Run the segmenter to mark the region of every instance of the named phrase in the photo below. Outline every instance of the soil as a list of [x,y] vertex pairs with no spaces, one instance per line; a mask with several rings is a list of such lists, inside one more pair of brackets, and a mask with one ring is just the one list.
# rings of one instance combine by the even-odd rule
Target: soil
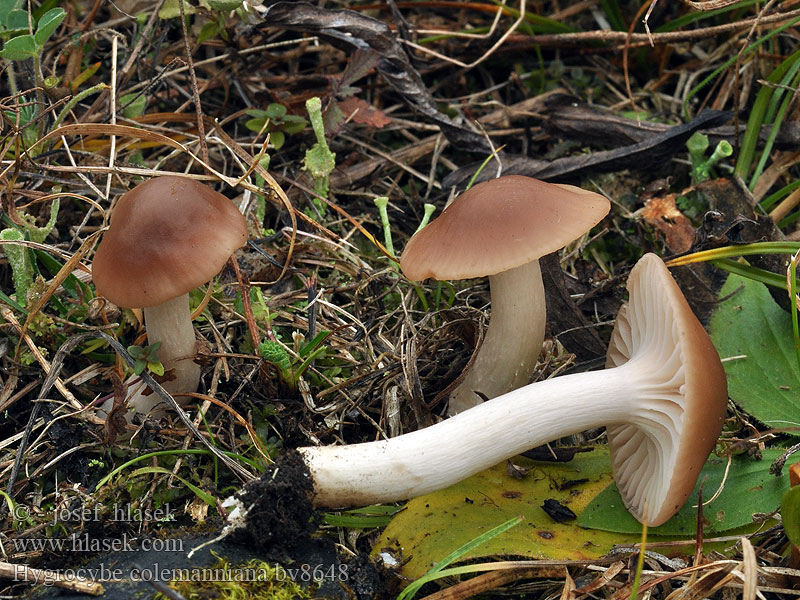
[[228,539],[234,542],[258,548],[267,555],[278,558],[307,543],[319,524],[320,515],[314,511],[311,501],[313,490],[312,478],[301,456],[296,451],[289,451],[280,457],[257,479],[248,483],[238,497],[247,508],[245,527],[234,530]]

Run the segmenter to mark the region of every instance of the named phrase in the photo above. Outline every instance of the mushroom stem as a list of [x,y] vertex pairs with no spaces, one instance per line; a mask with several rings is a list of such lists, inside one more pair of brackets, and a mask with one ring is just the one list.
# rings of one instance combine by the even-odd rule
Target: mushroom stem
[[[200,379],[201,367],[193,361],[196,355],[196,340],[191,318],[188,294],[184,294],[161,304],[143,309],[149,346],[161,341],[158,356],[170,378],[161,384],[171,394],[176,394],[196,391]],[[156,394],[150,393],[143,395],[150,390],[143,384],[129,392],[128,403],[137,413],[149,413],[161,400]]]
[[[336,507],[388,502],[414,497],[446,487],[531,448],[574,433],[605,425],[629,422],[633,419],[649,422],[653,406],[642,400],[642,366],[634,359],[621,366],[600,371],[563,376],[524,386],[429,427],[386,440],[343,446],[308,447],[299,449],[313,477],[315,492],[313,503],[317,506]],[[653,433],[658,436],[663,428],[653,425]]]
[[545,298],[539,261],[535,260],[518,267],[490,276],[491,312],[490,321],[483,341],[464,378],[450,396],[448,412],[452,415],[481,404],[484,396],[489,399],[494,398],[528,383],[542,347],[546,319]]

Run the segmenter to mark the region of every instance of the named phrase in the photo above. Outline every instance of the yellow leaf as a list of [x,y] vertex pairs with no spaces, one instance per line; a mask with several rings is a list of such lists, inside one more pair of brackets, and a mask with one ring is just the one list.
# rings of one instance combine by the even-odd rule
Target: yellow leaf
[[498,536],[466,555],[464,559],[500,555],[543,559],[570,560],[591,559],[604,555],[616,544],[638,543],[639,535],[625,535],[577,527],[573,521],[558,523],[541,508],[545,499],[555,499],[578,515],[595,496],[612,482],[608,452],[604,447],[581,454],[568,463],[552,463],[536,462],[519,457],[514,459],[515,464],[531,468],[522,480],[509,476],[505,462],[443,490],[411,500],[403,511],[396,515],[376,544],[373,553],[389,552],[399,561],[411,558],[402,568],[402,575],[414,579],[424,574],[431,566],[457,548],[491,528],[520,514],[526,518],[521,524]]

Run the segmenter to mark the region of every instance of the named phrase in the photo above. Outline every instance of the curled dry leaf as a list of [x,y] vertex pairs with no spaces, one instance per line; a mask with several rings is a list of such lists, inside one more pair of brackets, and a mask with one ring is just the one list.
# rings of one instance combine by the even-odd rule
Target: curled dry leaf
[[347,119],[359,124],[368,125],[377,128],[381,128],[391,123],[391,119],[381,111],[362,99],[353,96],[345,99],[338,102],[338,106]]
[[677,253],[682,253],[687,251],[691,248],[694,237],[694,228],[688,218],[677,208],[675,200],[677,194],[670,194],[664,197],[657,197],[649,199],[640,213],[647,223],[651,225],[664,235],[666,244],[671,251]]

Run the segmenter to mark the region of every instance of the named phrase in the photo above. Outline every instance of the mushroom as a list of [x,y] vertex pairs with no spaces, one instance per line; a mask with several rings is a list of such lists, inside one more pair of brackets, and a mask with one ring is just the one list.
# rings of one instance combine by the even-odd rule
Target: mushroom
[[[244,244],[247,238],[246,221],[230,199],[195,180],[177,176],[160,176],[138,185],[123,195],[114,207],[109,228],[104,234],[93,259],[92,272],[98,294],[122,308],[143,308],[149,345],[159,342],[158,357],[171,377],[162,384],[171,394],[194,392],[199,384],[200,366],[195,363],[196,341],[190,315],[188,292],[213,278],[223,267],[233,252]],[[155,394],[147,395],[143,383],[134,393],[129,392],[128,403],[136,412],[148,413],[159,400]]]
[[312,503],[319,507],[343,507],[395,501],[439,490],[532,447],[584,430],[606,425],[614,476],[626,507],[639,520],[655,527],[670,518],[688,498],[705,461],[714,446],[724,422],[727,400],[726,378],[717,352],[660,258],[648,253],[634,267],[628,279],[629,301],[620,312],[612,336],[605,370],[563,376],[523,386],[425,429],[386,440],[343,446],[307,447],[297,450],[313,480]]
[[610,211],[610,203],[605,197],[573,186],[547,183],[526,176],[510,175],[478,184],[456,198],[438,218],[412,236],[405,248],[400,262],[403,273],[412,281],[427,279],[450,280],[489,276],[491,301],[491,319],[482,343],[462,380],[450,394],[448,412],[454,414],[480,404],[483,398],[493,398],[528,383],[543,343],[546,317],[544,289],[538,259],[560,248],[587,232]]

